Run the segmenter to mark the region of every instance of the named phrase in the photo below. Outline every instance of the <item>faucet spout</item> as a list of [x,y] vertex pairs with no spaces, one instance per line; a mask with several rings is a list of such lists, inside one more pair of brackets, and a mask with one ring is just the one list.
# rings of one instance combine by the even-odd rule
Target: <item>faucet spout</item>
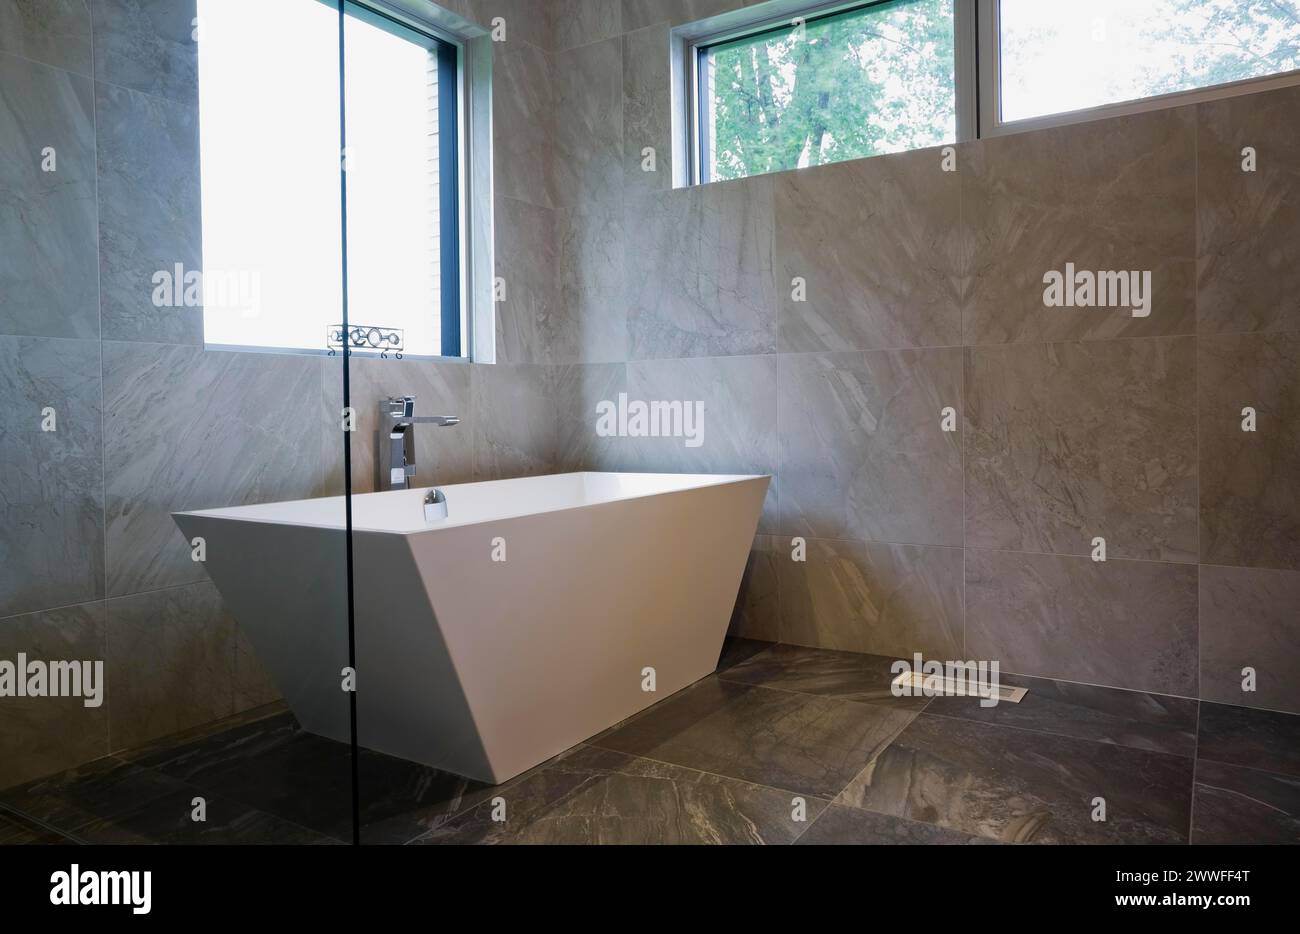
[[415,445],[415,425],[422,424],[449,427],[459,423],[459,416],[415,416],[414,411],[415,396],[401,396],[380,400],[380,428],[377,434],[376,491],[409,489],[416,472]]
[[457,416],[413,416],[400,420],[405,424],[429,424],[449,427],[459,424],[460,420]]

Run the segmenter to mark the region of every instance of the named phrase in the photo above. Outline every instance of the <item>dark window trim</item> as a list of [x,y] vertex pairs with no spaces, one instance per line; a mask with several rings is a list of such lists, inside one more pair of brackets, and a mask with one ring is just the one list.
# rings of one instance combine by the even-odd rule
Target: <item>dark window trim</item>
[[430,50],[435,54],[438,80],[439,186],[439,289],[440,357],[461,357],[463,352],[461,279],[460,160],[460,112],[461,48],[428,30],[396,18],[359,0],[344,0],[348,14],[399,34],[406,33],[430,44]]
[[[439,111],[439,188],[441,336],[441,356],[457,357],[462,355],[462,308],[461,289],[459,160],[460,144],[459,98],[460,50],[452,44],[435,37],[437,52]],[[450,121],[445,118],[446,114],[452,114]]]

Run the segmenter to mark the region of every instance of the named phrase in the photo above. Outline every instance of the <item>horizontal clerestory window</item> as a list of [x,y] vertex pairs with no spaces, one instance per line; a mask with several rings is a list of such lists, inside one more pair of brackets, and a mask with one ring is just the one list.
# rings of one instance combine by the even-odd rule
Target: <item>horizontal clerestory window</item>
[[[1092,0],[1086,4],[1036,0],[877,0],[873,2],[788,4],[776,0],[674,29],[674,82],[685,111],[676,136],[676,156],[689,171],[677,172],[677,184],[726,180],[1187,103],[1300,82],[1300,4],[1293,0]],[[762,18],[768,8],[780,8],[779,16]]]

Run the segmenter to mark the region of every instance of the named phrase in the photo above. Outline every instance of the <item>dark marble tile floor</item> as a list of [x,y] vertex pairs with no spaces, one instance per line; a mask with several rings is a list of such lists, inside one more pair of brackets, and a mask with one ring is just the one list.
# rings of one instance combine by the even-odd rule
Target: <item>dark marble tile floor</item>
[[926,709],[927,714],[951,717],[1188,757],[1195,754],[1198,702],[1192,699],[1021,676],[1008,675],[999,677],[1002,684],[1028,689],[1027,700],[1018,704],[1006,703],[987,708],[962,697],[941,697],[932,699]]
[[[1043,679],[1003,676],[1030,691],[1022,702],[983,709],[974,698],[894,698],[890,692],[890,658],[733,639],[724,649],[717,673],[501,786],[489,786],[363,749],[359,760],[362,843],[639,843],[643,844],[1300,843],[1300,716]],[[0,792],[0,844],[88,843],[339,843],[351,840],[351,764],[349,747],[305,733],[283,707],[274,705]],[[207,821],[192,820],[195,797],[207,808]]]

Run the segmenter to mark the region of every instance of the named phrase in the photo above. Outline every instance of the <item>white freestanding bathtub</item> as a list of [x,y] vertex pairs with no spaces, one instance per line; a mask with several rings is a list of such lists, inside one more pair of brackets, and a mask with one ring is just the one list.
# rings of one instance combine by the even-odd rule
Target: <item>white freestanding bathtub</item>
[[[428,488],[353,496],[357,735],[360,745],[490,783],[500,783],[689,685],[715,669],[769,481],[767,476],[577,473],[445,486],[448,517],[426,523],[422,502]],[[336,497],[173,514],[187,539],[205,539],[206,569],[304,730],[342,741],[350,739],[349,702],[342,686],[347,654],[344,498]]]

